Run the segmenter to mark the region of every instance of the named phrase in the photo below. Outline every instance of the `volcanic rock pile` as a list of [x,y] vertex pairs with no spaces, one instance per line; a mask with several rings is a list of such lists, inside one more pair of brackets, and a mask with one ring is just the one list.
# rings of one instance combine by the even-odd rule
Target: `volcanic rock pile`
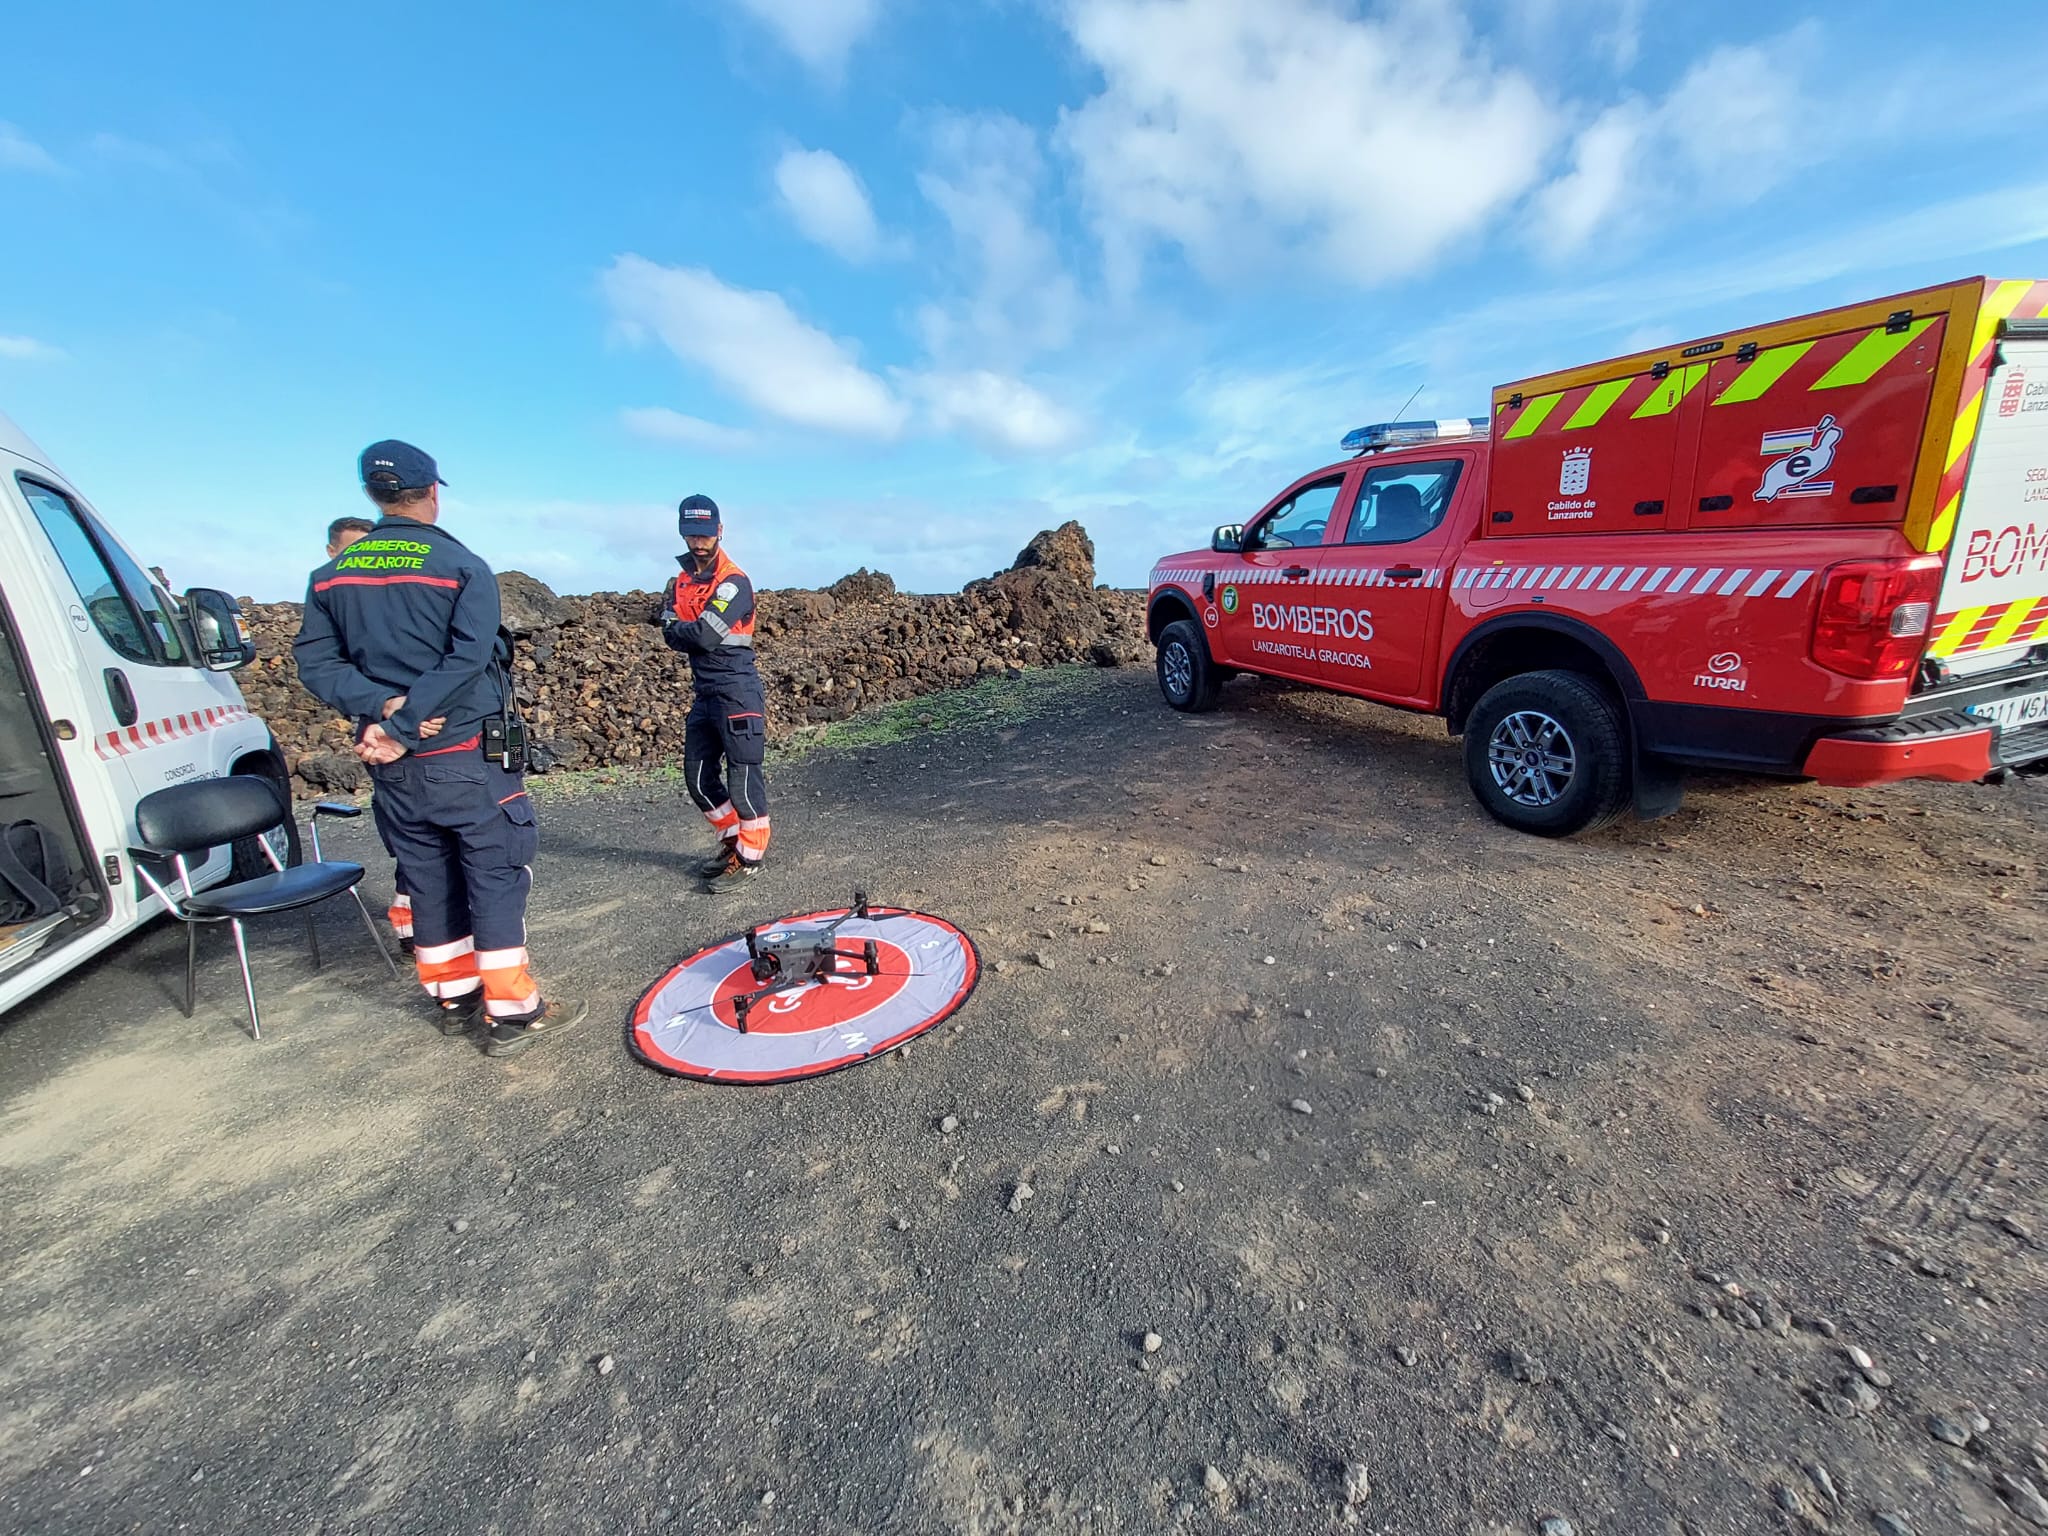
[[[971,583],[959,594],[924,596],[899,593],[888,575],[858,570],[823,590],[773,590],[758,594],[757,656],[768,695],[771,740],[863,710],[1025,667],[1067,663],[1132,666],[1148,659],[1142,593],[1095,586],[1093,544],[1080,524],[1071,522],[1035,536],[1010,569]],[[512,678],[542,769],[652,765],[681,757],[683,725],[691,697],[687,663],[661,641],[658,592],[633,592],[562,598],[523,572],[499,576],[505,626],[515,637]],[[367,776],[348,749],[350,727],[299,686],[290,650],[300,622],[300,605],[245,603],[260,656],[237,676],[250,707],[271,726],[302,793],[347,792],[363,787]]]

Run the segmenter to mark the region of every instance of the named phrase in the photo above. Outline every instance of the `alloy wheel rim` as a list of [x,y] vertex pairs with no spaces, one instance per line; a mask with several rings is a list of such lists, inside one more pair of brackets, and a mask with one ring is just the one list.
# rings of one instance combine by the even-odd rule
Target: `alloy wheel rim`
[[1510,801],[1529,808],[1546,808],[1555,804],[1568,790],[1576,774],[1576,750],[1567,729],[1553,717],[1537,709],[1510,712],[1495,727],[1488,741],[1488,763],[1496,786]]
[[1184,645],[1176,641],[1167,647],[1162,658],[1164,677],[1169,693],[1175,698],[1186,698],[1192,691],[1193,670],[1192,656]]

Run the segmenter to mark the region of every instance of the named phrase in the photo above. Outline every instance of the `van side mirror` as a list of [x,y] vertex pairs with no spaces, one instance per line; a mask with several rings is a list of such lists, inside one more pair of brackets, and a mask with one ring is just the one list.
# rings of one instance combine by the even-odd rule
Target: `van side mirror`
[[1212,537],[1212,551],[1218,553],[1238,553],[1242,551],[1244,530],[1242,525],[1223,525],[1216,528]]
[[184,601],[200,654],[201,663],[207,670],[228,671],[246,666],[256,658],[256,645],[237,600],[227,592],[216,589],[194,588],[185,594]]

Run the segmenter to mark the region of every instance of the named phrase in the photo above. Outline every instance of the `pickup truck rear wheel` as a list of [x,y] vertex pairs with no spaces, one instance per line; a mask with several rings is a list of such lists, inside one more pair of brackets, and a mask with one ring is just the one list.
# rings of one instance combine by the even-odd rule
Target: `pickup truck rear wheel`
[[1464,742],[1468,779],[1483,808],[1505,825],[1540,836],[1564,837],[1608,825],[1627,807],[1630,797],[1630,767],[1627,740],[1618,706],[1601,686],[1575,671],[1552,670],[1516,675],[1496,684],[1479,699],[1467,721]]
[[1166,702],[1176,710],[1193,713],[1211,711],[1218,703],[1221,681],[1200,628],[1192,621],[1183,619],[1167,625],[1158,638],[1156,660],[1159,685]]

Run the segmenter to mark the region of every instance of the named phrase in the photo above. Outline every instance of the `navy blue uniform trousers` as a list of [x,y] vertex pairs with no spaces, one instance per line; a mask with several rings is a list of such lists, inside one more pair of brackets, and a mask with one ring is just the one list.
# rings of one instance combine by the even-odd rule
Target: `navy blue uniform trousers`
[[373,810],[378,829],[400,865],[411,901],[416,963],[428,991],[445,1002],[482,990],[488,1016],[516,1022],[537,1015],[542,1002],[528,967],[525,920],[538,832],[534,809],[521,778],[471,746],[408,755],[370,769],[375,787]]

